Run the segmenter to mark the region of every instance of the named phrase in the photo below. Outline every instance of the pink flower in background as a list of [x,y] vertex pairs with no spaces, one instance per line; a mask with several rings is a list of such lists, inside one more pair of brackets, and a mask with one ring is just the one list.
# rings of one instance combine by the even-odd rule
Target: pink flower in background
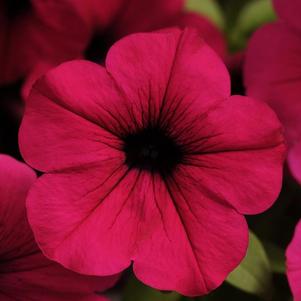
[[298,0],[290,0],[289,2],[285,0],[273,0],[275,9],[276,9],[277,13],[282,20],[289,26],[298,30],[301,30],[301,23],[300,16],[301,6],[301,2]]
[[[56,59],[36,57],[41,60],[35,62],[22,87],[22,97],[26,99],[35,81],[42,75],[50,69],[65,61],[82,57],[99,63],[103,63],[107,52],[114,42],[126,35],[130,33],[142,31],[148,31],[161,28],[167,26],[174,26],[174,24],[167,23],[167,19],[174,21],[176,16],[181,15],[184,7],[184,0],[178,0],[96,0],[75,0],[69,2],[63,1],[64,5],[67,9],[70,5],[70,11],[76,13],[72,22],[63,22],[64,29],[68,34],[75,31],[74,28],[81,28],[79,35],[73,42],[78,42],[78,47],[73,47],[74,51],[67,53],[69,56],[62,59]],[[218,51],[221,51],[221,43],[225,44],[222,36],[211,23],[208,25],[209,29],[205,28],[208,22],[204,25],[203,18],[199,17],[202,24],[198,25],[209,39],[213,40],[213,45],[217,44]],[[222,42],[216,41],[217,33]],[[58,11],[58,15],[64,19],[65,14],[59,15],[60,11]],[[65,36],[65,41],[69,41],[70,37]],[[212,38],[211,33],[214,35]]]
[[248,228],[243,214],[257,214],[269,208],[277,197],[281,186],[284,151],[282,129],[276,116],[264,103],[243,96],[230,96],[230,82],[228,72],[220,59],[195,30],[174,30],[132,35],[119,41],[110,49],[104,67],[83,60],[66,63],[50,71],[36,83],[29,98],[19,137],[21,151],[26,161],[35,168],[45,173],[34,185],[27,200],[29,219],[38,242],[47,256],[76,271],[88,274],[101,275],[115,274],[133,265],[134,272],[141,281],[159,290],[174,290],[189,296],[205,294],[218,287],[244,256],[248,245]]
[[20,300],[32,300],[34,301],[49,300],[101,301],[106,299],[93,293],[111,287],[117,280],[119,276],[104,277],[106,278],[79,275],[64,268],[58,264],[47,259],[38,248],[34,239],[26,218],[25,199],[28,191],[32,184],[36,179],[34,172],[27,166],[6,155],[0,155],[0,259],[1,263],[0,286],[0,297],[1,301]]
[[57,64],[68,59],[78,58],[82,53],[89,39],[90,29],[86,21],[72,1],[64,0],[57,1],[45,0],[0,0],[0,7],[0,85],[8,84],[24,78],[39,61],[43,61],[52,62]]
[[297,0],[288,1],[284,0],[277,0],[273,2],[280,17],[279,21],[265,26],[258,30],[251,39],[246,55],[245,74],[245,83],[247,90],[247,94],[267,102],[277,113],[285,128],[289,149],[288,158],[288,162],[291,172],[301,184],[301,80],[301,61],[300,57],[301,49],[301,21],[300,16],[301,6],[301,2]]
[[[51,68],[66,60],[76,59],[81,56],[94,62],[103,63],[107,52],[114,42],[131,33],[151,31],[173,26],[183,28],[188,26],[196,28],[211,47],[224,59],[226,55],[226,44],[224,36],[216,26],[209,20],[201,15],[187,12],[184,9],[184,0],[178,0],[94,0],[75,0],[71,2],[64,2],[61,6],[68,8],[68,4],[70,7],[70,21],[62,22],[62,28],[59,34],[70,47],[65,49],[55,48],[56,51],[48,47],[48,44],[58,46],[51,36],[48,42],[38,41],[43,45],[36,45],[39,47],[46,45],[47,56],[39,53],[34,53],[35,62],[29,62],[32,66],[31,70],[23,86],[22,93],[23,98],[26,99],[34,82],[42,75]],[[66,18],[62,8],[56,12],[58,18]],[[61,53],[61,57],[54,57],[50,51],[56,52]],[[50,18],[52,13],[50,5],[49,14]],[[43,27],[36,30],[41,32]],[[69,33],[74,33],[70,38]],[[77,28],[76,32],[73,28]],[[82,29],[78,32],[78,28]],[[70,51],[72,46],[73,51]]]
[[[226,43],[224,37],[217,27],[206,18],[198,14],[185,12],[184,7],[185,1],[179,0],[116,0],[110,3],[111,7],[110,11],[115,13],[114,18],[111,18],[111,23],[108,22],[106,27],[99,23],[95,28],[94,34],[85,52],[85,57],[90,60],[98,62],[103,62],[107,52],[114,42],[127,35],[132,33],[152,31],[168,27],[177,26],[183,28],[189,26],[193,27],[200,31],[207,43],[223,57],[226,55]],[[94,0],[87,1],[93,9],[94,15],[98,15],[97,19],[100,23],[104,20],[102,4]]]
[[296,227],[296,228],[293,239],[287,249],[286,254],[287,275],[289,282],[294,298],[295,301],[300,301],[301,299],[301,223],[300,221]]
[[183,12],[184,8],[185,0],[147,0],[143,1],[137,0],[123,0],[123,6],[117,19],[115,24],[113,24],[115,34],[120,38],[131,33],[144,31],[148,31],[158,29],[165,26],[166,22],[170,21]]

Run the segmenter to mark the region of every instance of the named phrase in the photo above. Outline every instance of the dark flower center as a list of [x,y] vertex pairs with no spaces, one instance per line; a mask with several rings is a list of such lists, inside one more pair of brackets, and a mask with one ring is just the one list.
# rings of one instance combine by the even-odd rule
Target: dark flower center
[[157,172],[164,176],[170,175],[176,166],[176,165],[180,163],[183,158],[183,152],[180,146],[160,128],[146,128],[134,133],[130,134],[124,138],[124,149],[126,156],[126,164],[132,168],[136,168],[153,172]]
[[110,36],[109,34],[101,33],[95,33],[91,39],[89,44],[84,52],[85,58],[96,63],[103,63],[105,59],[107,53],[109,49],[114,42]]
[[29,0],[6,0],[4,4],[5,7],[4,8],[6,17],[9,19],[14,19],[27,12],[31,9],[31,1]]

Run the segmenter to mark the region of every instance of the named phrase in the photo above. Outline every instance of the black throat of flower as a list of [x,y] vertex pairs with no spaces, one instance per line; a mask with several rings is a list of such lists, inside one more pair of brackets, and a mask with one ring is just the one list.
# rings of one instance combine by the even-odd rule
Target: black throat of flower
[[161,174],[163,176],[167,176],[171,174],[175,168],[183,159],[184,154],[181,148],[173,138],[172,138],[163,130],[158,127],[147,127],[149,128],[142,129],[134,133],[128,134],[124,139],[124,151],[126,155],[126,164],[131,168],[135,168]]
[[4,9],[5,15],[9,20],[13,20],[26,13],[31,10],[31,1],[29,0],[5,0],[4,3]]

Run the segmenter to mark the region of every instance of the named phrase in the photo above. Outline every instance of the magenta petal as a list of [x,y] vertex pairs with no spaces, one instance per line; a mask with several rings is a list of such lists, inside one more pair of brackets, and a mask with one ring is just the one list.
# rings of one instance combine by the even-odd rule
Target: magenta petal
[[[301,37],[282,22],[278,23],[267,25],[256,32],[250,42],[246,57],[246,62],[244,71],[246,88],[249,95],[259,99],[265,101],[274,109],[284,126],[289,149],[289,156],[296,156],[290,154],[290,151],[299,143],[301,136],[301,121],[300,117],[301,107],[300,96],[301,74],[301,66],[295,62],[299,60],[298,54],[301,50]],[[291,171],[296,175],[296,170]]]
[[71,4],[75,4],[78,10],[81,15],[86,21],[94,30],[96,29],[103,30],[114,22],[117,15],[123,7],[124,3],[124,0],[109,0],[111,1],[103,0],[84,0],[86,1],[78,0],[73,0]]
[[301,6],[301,2],[298,0],[289,0],[291,1],[283,0],[273,0],[275,8],[279,17],[286,21],[288,25],[291,25],[296,28],[296,29],[301,31],[301,21],[300,16]]
[[[47,60],[53,62],[60,63],[66,60],[80,57],[80,56],[86,45],[90,36],[90,28],[72,1],[64,0],[58,1],[42,1],[30,0],[31,8],[28,14],[22,15],[15,20],[7,20],[4,16],[2,8],[0,15],[1,28],[0,33],[0,44],[2,52],[0,50],[0,65],[1,69],[0,80],[0,84],[7,84],[24,78],[38,62]],[[77,27],[76,31],[70,29],[75,27]]]
[[[38,181],[29,197],[29,217],[39,243],[47,255],[74,270],[91,274],[106,274],[115,273],[129,266],[131,260],[134,260],[134,270],[138,278],[155,288],[167,290],[176,290],[186,295],[199,295],[204,294],[221,284],[226,276],[240,261],[245,254],[247,243],[247,226],[243,217],[231,208],[207,199],[201,194],[192,200],[189,193],[192,183],[183,183],[179,180],[168,184],[169,190],[159,177],[151,177],[147,174],[133,171],[127,174],[120,169],[105,185],[93,188],[97,181],[82,182],[83,176],[89,173],[69,175],[45,175]],[[55,187],[56,192],[51,197],[47,193],[50,187]],[[178,185],[183,187],[188,199],[178,191]],[[66,208],[64,215],[54,208],[57,206]],[[102,239],[98,240],[89,234],[93,230]],[[92,179],[101,179],[97,168]],[[68,194],[63,189],[67,181],[70,188]],[[197,217],[190,212],[189,205],[191,205]],[[46,227],[42,221],[46,219],[50,221]],[[75,208],[82,207],[81,213]],[[211,252],[207,253],[209,243]],[[227,244],[227,252],[223,246]],[[179,174],[180,179],[185,175]],[[229,230],[229,235],[225,234]]]
[[300,143],[298,144],[297,144],[293,147],[291,149],[288,155],[288,163],[293,176],[295,177],[300,184],[301,182],[301,143]]
[[178,15],[173,21],[167,24],[170,26],[178,26],[182,28],[189,27],[195,28],[212,49],[214,49],[220,56],[223,60],[226,56],[226,43],[225,38],[221,32],[216,25],[215,25],[208,19],[206,17],[196,13],[189,12],[185,12]]
[[237,266],[244,256],[248,245],[248,233],[247,224],[244,217],[231,208],[213,200],[199,187],[199,183],[191,177],[189,168],[183,168],[171,179],[164,184],[160,178],[153,178],[154,186],[151,198],[156,205],[156,215],[144,223],[147,230],[153,228],[151,238],[141,240],[140,244],[136,251],[133,268],[136,275],[142,282],[161,290],[175,290],[187,296],[196,296],[206,294],[220,285],[231,271]]
[[123,4],[127,4],[123,8],[122,6],[122,10],[113,26],[113,30],[116,37],[119,38],[135,32],[144,32],[158,29],[162,27],[166,22],[168,20],[172,19],[181,12],[184,6],[184,0],[128,0]]
[[[109,158],[123,158],[123,154],[119,151],[120,143],[115,135],[114,123],[116,122],[109,113],[105,106],[114,106],[114,102],[109,100],[117,93],[112,94],[112,84],[103,70],[93,63],[79,61],[65,64],[59,67],[60,73],[55,69],[51,71],[35,85],[30,98],[27,102],[26,113],[21,125],[19,137],[20,148],[23,155],[32,166],[43,171],[56,170],[77,166],[83,164],[88,165]],[[89,82],[83,81],[83,72],[87,66],[86,72],[90,69],[96,69],[95,76]],[[75,98],[70,92],[70,86],[77,96]],[[45,89],[45,85],[56,88]],[[29,140],[28,138],[27,132],[31,132]],[[36,128],[36,122],[41,126]],[[83,143],[82,137],[86,137]],[[65,74],[64,69],[69,73]],[[71,65],[71,69],[66,68]]]
[[0,154],[0,221],[0,256],[1,260],[8,260],[11,258],[17,257],[27,252],[30,252],[36,249],[36,245],[31,232],[28,226],[26,218],[25,204],[24,203],[29,189],[32,185],[36,178],[35,173],[27,166],[6,155]]
[[64,300],[69,299],[81,301],[89,301],[106,300],[101,297],[94,294],[95,291],[102,291],[109,288],[114,285],[119,278],[119,274],[108,277],[99,277],[85,276],[75,273],[64,268],[60,265],[46,258],[39,249],[35,241],[31,230],[27,221],[25,205],[25,199],[29,190],[36,178],[35,173],[27,166],[6,155],[0,155],[0,216],[1,220],[0,229],[0,253],[1,263],[0,294],[1,300],[24,300],[24,298],[36,301],[45,300]]
[[[96,166],[72,171],[66,174],[57,173],[44,175],[37,181],[28,198],[28,214],[36,239],[46,255],[73,270],[83,273],[97,275],[109,275],[118,273],[130,265],[131,253],[135,239],[135,227],[139,216],[132,216],[129,208],[121,212],[122,205],[127,198],[128,189],[134,189],[136,175],[129,172],[123,164],[103,161]],[[49,194],[49,189],[54,192]],[[68,185],[68,190],[64,189]]]
[[24,257],[12,262],[12,265],[5,264],[0,281],[0,291],[4,292],[6,296],[10,296],[14,300],[21,300],[25,297],[30,297],[30,300],[39,301],[41,300],[50,301],[56,300],[61,301],[65,300],[86,301],[107,301],[107,299],[101,296],[95,294],[96,291],[100,292],[113,286],[119,278],[119,276],[103,277],[85,276],[75,273],[64,268],[60,265],[47,259],[39,250],[35,253],[31,254],[24,254]]
[[289,282],[294,298],[295,301],[297,301],[301,300],[301,258],[300,254],[301,250],[301,222],[299,222],[295,230],[294,236],[290,244],[287,249],[286,254],[287,274]]
[[242,214],[257,214],[269,208],[274,202],[280,192],[282,180],[282,165],[285,149],[281,125],[275,114],[265,104],[246,97],[233,96],[221,105],[209,113],[204,121],[203,129],[206,140],[197,141],[195,146],[190,146],[195,151],[188,160],[186,164],[196,171],[191,174],[197,178],[200,184],[219,200],[228,202]]
[[171,29],[167,31],[148,34],[134,34],[117,42],[109,51],[106,61],[106,66],[108,71],[113,77],[121,90],[123,90],[129,102],[134,102],[134,108],[141,109],[141,98],[149,98],[149,103],[144,101],[143,106],[151,106],[150,118],[156,118],[160,113],[167,119],[168,111],[172,111],[174,107],[185,104],[188,108],[192,102],[197,103],[194,108],[198,107],[196,113],[200,113],[224,99],[229,97],[230,93],[230,79],[226,68],[222,62],[210,47],[209,48],[197,31],[191,30],[182,31],[175,29]]
[[45,73],[52,68],[56,66],[56,64],[45,61],[40,61],[42,62],[37,63],[32,70],[27,76],[22,86],[21,93],[23,100],[26,100],[28,97],[35,82]]
[[301,110],[301,104],[299,100],[299,89],[301,82],[301,67],[294,62],[299,59],[297,54],[301,49],[301,38],[282,23],[276,23],[267,25],[256,32],[250,42],[246,56],[245,72],[245,82],[248,95],[266,101],[275,111],[284,125],[289,144],[292,145],[301,138],[301,122],[299,117]]

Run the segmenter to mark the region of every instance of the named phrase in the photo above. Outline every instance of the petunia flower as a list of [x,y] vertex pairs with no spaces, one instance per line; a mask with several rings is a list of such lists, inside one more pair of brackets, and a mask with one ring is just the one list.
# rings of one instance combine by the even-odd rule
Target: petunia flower
[[238,265],[244,256],[248,245],[248,227],[243,214],[257,214],[269,208],[277,198],[281,185],[284,150],[282,130],[276,115],[264,103],[240,96],[230,96],[230,80],[225,66],[215,53],[194,30],[174,30],[132,35],[119,41],[110,49],[104,67],[85,61],[75,61],[63,64],[49,72],[36,83],[29,98],[19,134],[19,144],[24,158],[33,167],[45,173],[34,185],[27,199],[29,219],[38,243],[47,256],[78,272],[99,275],[115,274],[133,265],[134,272],[141,281],[159,290],[175,290],[187,296],[203,295],[220,285],[228,274]]
[[275,0],[274,3],[280,19],[274,23],[266,25],[258,30],[254,35],[250,41],[246,56],[246,62],[244,70],[244,78],[247,94],[267,102],[275,111],[283,124],[285,129],[289,149],[288,156],[288,164],[293,175],[300,184],[301,182],[301,120],[300,116],[301,112],[301,94],[300,90],[301,84],[301,68],[299,55],[301,47],[301,20],[299,16],[301,11],[301,5],[300,1],[295,1]]
[[0,0],[0,7],[0,84],[10,84],[25,77],[39,61],[49,61],[57,64],[66,60],[77,58],[81,55],[86,45],[90,35],[90,27],[86,20],[73,2],[68,0],[53,1],[49,0]]
[[301,223],[300,221],[296,227],[294,235],[292,240],[286,251],[286,257],[287,275],[289,282],[294,298],[295,301],[300,301],[301,299],[301,255],[300,257],[301,251]]
[[35,241],[26,218],[25,199],[29,189],[36,178],[34,172],[27,166],[6,155],[0,155],[0,259],[1,263],[0,284],[0,297],[1,301],[21,300],[44,301],[64,300],[87,301],[107,301],[104,297],[98,296],[93,292],[103,290],[112,286],[119,276],[103,277],[86,276],[75,273],[64,268],[60,265],[46,258],[39,249]]

